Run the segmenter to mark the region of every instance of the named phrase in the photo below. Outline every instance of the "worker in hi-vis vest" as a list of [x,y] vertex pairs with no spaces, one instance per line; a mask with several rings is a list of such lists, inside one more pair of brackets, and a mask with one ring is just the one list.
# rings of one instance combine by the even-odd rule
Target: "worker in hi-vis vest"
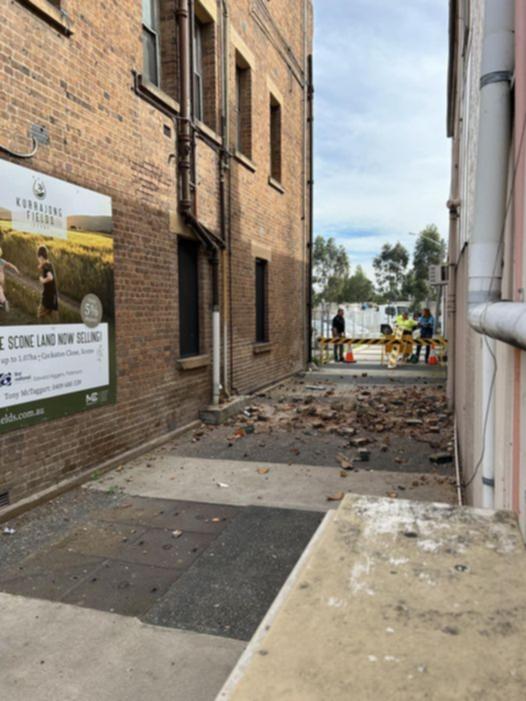
[[[410,317],[407,311],[406,311],[396,317],[395,323],[398,328],[402,329],[403,333],[404,341],[409,341],[409,337],[413,338],[413,332],[418,326],[418,322]],[[404,344],[404,351],[403,353],[404,359],[408,359],[412,356],[413,347],[412,342]]]

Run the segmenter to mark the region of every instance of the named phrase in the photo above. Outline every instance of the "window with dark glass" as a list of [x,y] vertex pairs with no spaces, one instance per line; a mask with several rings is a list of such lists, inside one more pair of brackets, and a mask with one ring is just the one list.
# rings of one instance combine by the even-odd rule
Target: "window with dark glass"
[[199,245],[194,241],[180,236],[178,243],[179,302],[180,356],[185,357],[198,355],[200,351],[199,332],[199,276],[198,272],[199,260]]
[[268,342],[267,302],[267,261],[258,258],[256,261],[255,274],[256,272],[256,296],[256,343]]
[[177,0],[142,0],[142,15],[143,67],[142,77],[144,81],[152,84],[159,88],[176,102],[179,98],[179,65],[177,43],[177,24],[175,20],[175,13]]
[[236,146],[238,151],[249,158],[252,158],[252,122],[251,99],[251,71],[249,66],[239,53],[236,52],[236,134]]
[[204,27],[202,22],[196,17],[194,20],[194,114],[197,119],[204,121],[204,95],[203,72],[203,41]]
[[271,95],[270,100],[270,174],[272,178],[280,183],[282,178],[281,155],[281,107],[278,101]]
[[159,8],[157,0],[142,0],[143,48],[143,74],[145,79],[157,86],[160,86],[160,57],[159,34]]
[[196,1],[193,23],[193,72],[194,76],[193,95],[194,114],[196,118],[215,130],[217,126],[217,87],[216,64],[216,24],[200,3]]

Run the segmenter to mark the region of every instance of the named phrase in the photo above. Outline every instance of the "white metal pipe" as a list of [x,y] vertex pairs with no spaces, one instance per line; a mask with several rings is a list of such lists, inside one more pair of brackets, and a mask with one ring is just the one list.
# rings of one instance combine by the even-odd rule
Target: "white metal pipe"
[[454,452],[455,460],[456,482],[457,498],[457,502],[459,506],[463,506],[463,500],[462,485],[460,465],[460,460],[458,438],[458,424],[457,419],[455,414],[454,427]]
[[499,258],[502,254],[501,243],[505,222],[506,209],[508,165],[511,145],[512,124],[511,79],[514,64],[514,0],[485,0],[484,37],[481,64],[479,126],[474,221],[473,231],[469,246],[469,305],[500,300],[502,267]]
[[[481,62],[480,103],[474,225],[469,247],[469,324],[477,331],[484,333],[485,320],[490,314],[490,303],[501,299],[502,247],[506,219],[507,177],[512,135],[512,115],[511,84],[515,50],[514,40],[515,0],[486,0],[484,6],[484,32]],[[483,445],[481,470],[483,485],[483,505],[489,509],[494,507],[495,422],[494,359],[495,341],[484,340],[482,355],[482,375],[481,434]]]
[[496,340],[485,338],[482,347],[482,394],[481,398],[482,416],[482,432],[483,450],[481,466],[482,484],[482,508],[494,509],[495,475],[495,417],[494,366],[494,357],[496,350]]
[[494,339],[499,340],[526,351],[526,304],[518,302],[496,302],[476,305],[470,311],[470,325],[478,332]]
[[219,404],[220,392],[220,379],[221,357],[221,329],[220,312],[218,309],[214,309],[212,316],[212,345],[213,367],[213,405],[216,406]]

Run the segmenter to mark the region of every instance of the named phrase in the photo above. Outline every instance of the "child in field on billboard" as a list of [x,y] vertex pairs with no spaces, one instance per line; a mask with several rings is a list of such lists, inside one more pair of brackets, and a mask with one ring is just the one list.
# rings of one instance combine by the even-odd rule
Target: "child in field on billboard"
[[7,312],[9,311],[9,303],[5,295],[5,270],[10,269],[19,274],[18,268],[13,264],[9,262],[2,258],[2,250],[0,246],[0,308]]
[[52,264],[49,260],[47,248],[44,246],[39,246],[37,253],[39,274],[39,280],[42,285],[42,294],[37,313],[37,318],[42,321],[56,321],[58,316],[58,296],[56,278],[54,268]]

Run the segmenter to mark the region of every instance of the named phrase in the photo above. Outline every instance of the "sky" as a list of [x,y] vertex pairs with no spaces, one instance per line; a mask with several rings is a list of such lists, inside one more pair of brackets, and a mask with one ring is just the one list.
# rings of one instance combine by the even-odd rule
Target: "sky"
[[315,84],[315,235],[332,236],[348,250],[352,270],[360,263],[372,277],[372,260],[385,242],[393,244],[400,240],[411,252],[416,238],[408,232],[418,232],[431,222],[437,225],[443,237],[447,239],[450,145],[446,137],[446,104],[448,25],[448,1],[442,0],[314,0],[315,24],[314,76]]

